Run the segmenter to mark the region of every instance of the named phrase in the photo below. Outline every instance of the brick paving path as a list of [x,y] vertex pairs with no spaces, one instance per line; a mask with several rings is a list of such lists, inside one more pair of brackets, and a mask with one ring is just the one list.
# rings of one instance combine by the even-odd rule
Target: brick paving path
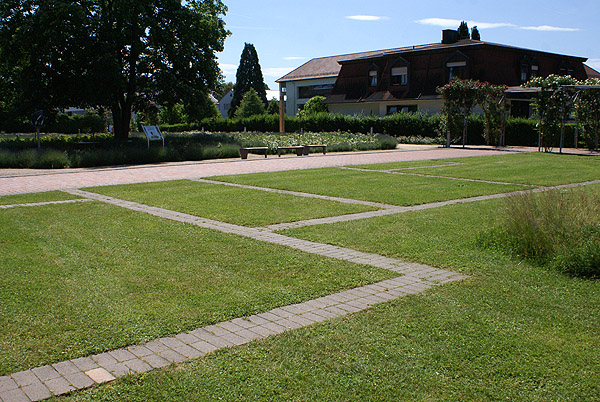
[[16,177],[11,170],[3,170],[4,174],[0,176],[0,196],[14,194],[71,189],[95,186],[198,178],[212,176],[315,168],[393,162],[490,155],[509,152],[483,149],[436,148],[426,147],[422,150],[414,151],[397,150],[366,152],[340,153],[324,155],[312,154],[308,156],[298,157],[294,155],[277,158],[262,158],[243,160],[207,161],[192,163],[169,163],[161,165],[149,165],[129,167],[57,170],[52,172],[44,171],[40,174],[22,171]]

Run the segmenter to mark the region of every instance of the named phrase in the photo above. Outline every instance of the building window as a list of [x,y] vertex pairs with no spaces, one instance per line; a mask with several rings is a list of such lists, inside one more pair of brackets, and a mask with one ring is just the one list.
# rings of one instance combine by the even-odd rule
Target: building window
[[459,61],[455,62],[447,62],[446,66],[448,70],[448,82],[449,82],[454,78],[465,78],[466,76],[466,68],[467,64],[466,61]]
[[533,78],[538,76],[539,66],[537,65],[532,65],[531,68],[530,78]]
[[334,85],[332,84],[322,84],[320,85],[302,86],[298,87],[298,98],[303,99],[309,99],[315,96],[322,96],[326,97],[330,95],[333,89]]
[[391,115],[392,114],[401,112],[404,113],[413,113],[417,112],[418,109],[417,105],[389,105],[391,106],[387,106],[387,115]]
[[377,86],[378,82],[378,72],[375,70],[370,70],[369,73],[369,86]]
[[408,83],[408,67],[393,67],[391,70],[392,85],[407,85]]

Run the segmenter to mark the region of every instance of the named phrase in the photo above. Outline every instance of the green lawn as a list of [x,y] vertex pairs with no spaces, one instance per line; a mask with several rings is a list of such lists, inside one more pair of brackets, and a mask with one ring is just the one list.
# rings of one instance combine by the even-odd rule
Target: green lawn
[[406,206],[475,196],[522,190],[523,186],[513,185],[505,185],[460,181],[437,178],[384,174],[377,172],[365,172],[332,168],[304,170],[270,173],[261,173],[231,176],[213,177],[209,179],[229,182],[281,189],[307,192],[324,195],[341,197]]
[[[412,170],[412,172],[426,174],[463,178],[499,181],[546,186],[600,179],[600,156],[584,156],[537,153],[522,153],[520,154],[512,154],[454,159],[443,159],[432,161],[423,161],[408,163],[395,163],[355,166],[362,168],[379,170],[398,169],[423,165],[424,169]],[[461,165],[440,167],[426,167],[427,166],[449,163],[459,163]]]
[[177,181],[99,187],[86,190],[114,197],[187,213],[198,216],[245,226],[257,226],[308,219],[326,217],[372,210],[377,209],[369,206],[340,203],[333,201],[282,194],[215,184],[208,184],[191,181],[183,180]]
[[323,295],[396,276],[392,272],[312,255],[280,246],[207,230],[96,202],[9,209],[0,211],[0,247],[2,251],[0,268],[0,375],[133,344],[224,320],[266,311],[275,307],[308,300]]
[[503,200],[493,200],[475,204],[457,205],[436,209],[325,226],[306,227],[285,232],[301,237],[416,261],[463,272],[471,276],[466,280],[437,287],[425,292],[378,305],[366,311],[213,354],[173,368],[126,379],[74,396],[74,401],[183,401],[194,400],[261,401],[280,400],[311,401],[597,401],[600,388],[600,281],[574,279],[478,246],[477,235],[490,228]]
[[59,201],[75,199],[81,198],[63,192],[57,191],[52,191],[50,192],[34,193],[13,195],[5,196],[0,196],[0,205],[9,205],[16,204],[33,203],[55,201]]

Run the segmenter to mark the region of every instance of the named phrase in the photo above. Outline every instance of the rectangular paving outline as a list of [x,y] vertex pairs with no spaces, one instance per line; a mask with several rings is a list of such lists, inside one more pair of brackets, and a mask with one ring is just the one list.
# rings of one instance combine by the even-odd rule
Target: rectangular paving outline
[[171,336],[162,337],[140,345],[135,345],[90,356],[56,363],[23,371],[0,377],[0,402],[38,401],[65,394],[107,382],[126,375],[141,373],[199,357],[222,348],[238,346],[259,339],[366,309],[375,304],[422,292],[434,286],[467,278],[462,274],[350,249],[293,238],[268,231],[225,223],[80,190],[69,190],[68,193],[132,210],[227,233],[232,233],[262,241],[283,245],[317,255],[379,267],[403,274],[398,277],[324,296],[301,303],[278,307],[266,312],[246,317],[242,317]]
[[82,199],[67,200],[53,201],[49,201],[32,203],[10,204],[0,205],[0,209],[6,209],[20,207],[32,207],[48,205],[75,203],[88,202],[92,200],[84,198]]

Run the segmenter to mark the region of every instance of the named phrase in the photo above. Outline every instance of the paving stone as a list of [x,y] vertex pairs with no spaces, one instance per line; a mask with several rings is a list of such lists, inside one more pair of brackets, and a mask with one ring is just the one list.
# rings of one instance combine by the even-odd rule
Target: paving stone
[[349,313],[359,312],[359,311],[363,310],[363,308],[359,308],[351,305],[349,304],[350,302],[346,303],[345,303],[338,305],[339,308],[345,310]]
[[231,321],[231,322],[245,329],[251,328],[252,327],[257,325],[245,319],[241,318],[237,318]]
[[218,349],[219,348],[205,341],[201,340],[199,340],[199,341],[192,344],[190,346],[204,354],[213,352],[214,351]]
[[51,393],[57,396],[65,394],[76,390],[76,388],[71,385],[66,379],[62,377],[50,379],[47,381],[45,381],[45,385],[47,386]]
[[185,345],[182,341],[174,337],[162,337],[164,338],[160,338],[157,340],[167,346],[167,348],[172,349],[177,347],[181,347]]
[[296,322],[290,320],[286,318],[282,318],[282,319],[275,322],[275,324],[279,325],[288,329],[295,329],[304,326]]
[[30,385],[39,384],[40,381],[31,370],[26,370],[24,371],[18,372],[11,375],[12,379],[21,387]]
[[31,401],[23,391],[19,388],[18,389],[14,389],[0,392],[0,399],[4,402],[31,402]]
[[231,332],[236,332],[241,330],[245,328],[243,327],[242,327],[230,321],[226,321],[228,322],[223,322],[216,325],[220,327],[221,327]]
[[245,329],[237,332],[238,335],[250,341],[257,339],[263,338],[264,336],[252,331],[252,328],[248,329]]
[[274,335],[277,333],[261,325],[259,325],[248,330],[254,332],[262,337],[266,337],[269,336]]
[[23,387],[21,389],[27,396],[31,401],[40,401],[52,397],[52,394],[48,388],[44,385],[40,383],[41,384],[36,384]]
[[7,375],[5,376],[1,376],[0,379],[0,392],[8,391],[10,390],[17,389],[18,387],[17,383],[9,376]]
[[348,312],[340,308],[336,305],[337,306],[326,307],[324,310],[328,311],[334,314],[336,315],[334,316],[339,316],[347,314]]
[[303,326],[307,326],[312,324],[315,322],[302,316],[292,316],[287,319],[294,322],[295,322]]
[[[53,367],[49,365],[45,365],[45,366],[35,368],[31,370],[40,380],[44,382],[51,379],[60,377],[61,376]],[[1,390],[1,385],[0,388]]]
[[127,361],[123,362],[124,365],[132,371],[136,373],[141,373],[146,372],[152,370],[152,366],[151,366],[143,360],[135,358]]
[[[236,333],[230,333],[222,336],[226,341],[230,342],[235,345],[238,346],[249,342],[249,339],[243,337]],[[267,325],[269,324],[264,324]]]
[[86,375],[92,379],[95,383],[100,384],[112,381],[116,378],[105,369],[103,368],[96,368],[85,372]]
[[225,347],[229,347],[234,345],[233,343],[227,340],[222,337],[218,337],[209,333],[205,333],[207,334],[200,334],[199,338],[219,348]]
[[143,345],[154,353],[158,353],[169,349],[164,343],[160,342],[157,340],[153,340]]
[[177,335],[174,337],[186,344],[189,344],[197,342],[200,339],[190,333],[182,333]]
[[270,322],[273,321],[275,321],[281,318],[281,317],[269,312],[267,312],[263,313],[257,314],[257,316],[266,320]]
[[72,359],[71,362],[79,369],[84,372],[99,367],[97,363],[93,361],[90,357],[81,357],[83,358]]
[[119,349],[108,352],[108,353],[115,358],[118,362],[122,362],[133,359],[136,357],[134,354],[129,351],[125,349]]
[[325,309],[320,309],[310,312],[313,314],[315,314],[323,317],[327,319],[329,319],[337,317],[337,315],[328,311]]
[[320,322],[325,320],[326,318],[316,314],[309,312],[302,315],[300,316],[303,318],[305,318],[314,322]]
[[103,353],[99,354],[90,356],[92,360],[96,362],[99,366],[105,366],[115,364],[117,363],[117,360],[112,356],[107,353]]
[[127,348],[131,353],[138,357],[141,357],[149,355],[154,353],[151,350],[144,346],[138,345],[134,345],[136,346],[131,346]]
[[94,385],[94,381],[83,372],[79,372],[63,376],[67,379],[75,388],[80,389],[86,388]]
[[105,366],[103,368],[114,376],[116,377],[120,377],[131,374],[132,372],[124,363],[118,362],[117,363]]
[[181,347],[172,349],[176,352],[180,354],[188,359],[194,359],[199,357],[203,355],[203,353],[196,349],[186,344]]
[[165,367],[170,365],[170,362],[162,357],[155,354],[151,354],[153,355],[147,355],[142,358],[145,361],[154,368],[160,368]]
[[181,362],[187,360],[186,357],[180,354],[173,350],[169,349],[168,350],[162,351],[157,354],[170,362],[174,363],[177,362]]

